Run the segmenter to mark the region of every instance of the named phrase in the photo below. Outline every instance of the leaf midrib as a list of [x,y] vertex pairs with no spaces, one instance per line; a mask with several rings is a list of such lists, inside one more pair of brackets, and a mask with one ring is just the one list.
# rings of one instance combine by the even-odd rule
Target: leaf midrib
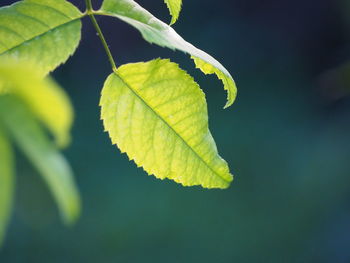
[[78,20],[81,20],[84,16],[85,18],[86,14],[82,14],[82,15],[78,17],[64,23],[63,23],[51,28],[44,32],[34,36],[12,47],[1,53],[0,52],[0,56],[9,52],[15,49],[20,47],[26,43],[28,43],[36,39],[37,38],[41,37],[55,30],[65,26]]
[[229,181],[218,173],[219,172],[214,171],[205,160],[203,160],[202,156],[193,149],[187,142],[161,115],[147,103],[139,93],[128,84],[120,74],[116,71],[114,71],[114,73],[118,78],[122,80],[122,81],[142,102],[143,103],[167,126],[175,133],[177,137],[179,137],[182,142],[198,157],[200,161],[204,163],[208,168],[222,180],[227,183],[229,183],[232,181]]

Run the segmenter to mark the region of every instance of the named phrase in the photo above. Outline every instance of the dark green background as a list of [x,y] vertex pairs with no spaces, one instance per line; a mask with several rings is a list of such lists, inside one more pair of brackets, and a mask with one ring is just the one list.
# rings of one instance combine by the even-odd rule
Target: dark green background
[[[76,113],[72,146],[64,152],[74,170],[83,200],[83,213],[78,223],[69,229],[62,225],[55,205],[45,185],[22,155],[17,158],[17,184],[15,208],[5,245],[0,253],[0,262],[31,262],[60,263],[83,262],[324,262],[350,262],[350,63],[350,4],[348,0],[184,0],[183,11],[175,28],[184,38],[208,52],[222,62],[235,78],[239,91],[237,100],[231,108],[223,110],[226,95],[220,82],[213,76],[205,76],[195,69],[189,58],[184,54],[167,50],[144,42],[136,30],[113,18],[98,18],[118,64],[149,60],[156,57],[169,57],[191,73],[200,84],[207,96],[211,129],[220,153],[228,162],[236,178],[228,190],[207,190],[197,187],[185,188],[171,181],[161,181],[147,175],[112,146],[99,118],[99,96],[104,80],[111,71],[106,56],[89,20],[85,17],[81,45],[74,56],[53,74],[57,81],[63,85],[72,98]],[[162,0],[138,1],[166,22],[170,20]],[[77,5],[82,6],[82,0],[76,0]],[[14,2],[5,0],[1,5]]]

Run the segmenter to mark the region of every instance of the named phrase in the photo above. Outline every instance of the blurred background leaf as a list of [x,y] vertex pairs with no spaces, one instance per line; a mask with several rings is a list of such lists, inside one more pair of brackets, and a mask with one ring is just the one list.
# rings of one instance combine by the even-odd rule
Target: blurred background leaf
[[80,213],[80,200],[79,193],[75,185],[71,168],[52,141],[46,134],[42,126],[46,126],[51,132],[59,146],[66,146],[69,142],[73,113],[69,99],[63,90],[50,78],[42,79],[40,70],[32,64],[23,63],[19,64],[10,59],[1,59],[0,64],[0,146],[1,151],[0,180],[1,191],[0,200],[0,242],[2,243],[11,212],[13,191],[13,160],[10,143],[12,139],[38,170],[48,185],[59,207],[64,222],[68,224],[74,223]]
[[19,64],[12,60],[2,59],[0,62],[0,95],[5,94],[12,94],[22,100],[37,119],[43,123],[52,133],[58,146],[63,147],[67,146],[70,141],[70,135],[73,119],[73,110],[69,99],[66,93],[49,77],[45,79],[42,78],[40,70],[32,64],[23,63]]
[[12,95],[0,96],[0,120],[18,146],[28,158],[43,177],[50,189],[59,207],[64,222],[68,224],[74,223],[80,213],[80,197],[76,188],[71,169],[65,158],[61,155],[54,145],[45,134],[43,130],[36,121],[34,116],[21,100]]
[[9,140],[0,126],[0,157],[1,155],[0,162],[0,249],[3,244],[7,227],[10,220],[12,209],[14,190],[13,192],[14,186],[14,172],[13,170],[14,166],[12,149]]

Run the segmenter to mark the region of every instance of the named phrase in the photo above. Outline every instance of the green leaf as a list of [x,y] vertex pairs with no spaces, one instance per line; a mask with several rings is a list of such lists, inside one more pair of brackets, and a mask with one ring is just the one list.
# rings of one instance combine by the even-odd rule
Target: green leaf
[[101,102],[101,114],[104,124],[105,130],[108,131],[113,144],[117,144],[122,152],[126,152],[130,159],[134,160],[137,165],[142,167],[149,174],[153,174],[159,179],[169,178],[185,186],[200,185],[207,188],[224,188],[228,187],[233,178],[229,171],[228,165],[218,154],[216,146],[208,127],[207,105],[204,94],[192,77],[178,67],[178,65],[167,60],[158,59],[154,61],[123,65],[114,73],[109,76],[105,83],[102,93]]
[[8,225],[12,209],[13,198],[14,184],[14,172],[13,155],[11,146],[4,132],[0,128],[0,248],[4,239],[7,226]]
[[218,78],[222,81],[224,85],[224,89],[228,91],[227,103],[226,104],[224,108],[228,107],[233,103],[235,99],[237,94],[235,84],[231,79],[227,78],[225,74],[221,71],[214,67],[210,64],[197,57],[192,57],[193,61],[194,60],[196,67],[206,74],[216,74]]
[[17,60],[20,62],[29,61],[38,66],[42,74],[45,75],[67,60],[74,52],[78,45],[80,40],[81,30],[81,23],[80,19],[82,16],[81,12],[74,6],[65,0],[24,0],[7,7],[0,8],[0,60],[9,57]]
[[182,0],[164,0],[169,10],[172,17],[170,25],[174,24],[176,22],[179,16],[181,9],[182,4]]
[[38,70],[32,66],[25,63],[19,64],[15,63],[11,60],[4,60],[0,62],[0,93],[8,93],[16,95],[24,101],[37,118],[45,124],[55,136],[57,144],[60,146],[66,146],[70,140],[70,131],[73,120],[73,111],[68,97],[62,89],[50,78],[42,79]]
[[73,178],[70,166],[61,154],[57,150],[47,137],[30,112],[21,101],[11,95],[0,96],[0,120],[19,147],[38,170],[49,187],[59,207],[64,222],[69,223],[73,223],[79,215],[80,211],[80,197]]
[[220,76],[225,80],[224,83],[226,83],[225,88],[228,92],[228,100],[225,107],[232,105],[236,96],[237,89],[233,79],[228,71],[216,60],[211,56],[187,42],[172,28],[155,17],[142,7],[132,0],[104,0],[103,4],[100,10],[96,12],[96,14],[116,17],[128,23],[140,31],[145,40],[163,47],[167,47],[171,49],[177,49],[187,53],[194,57],[198,58],[211,65],[216,69],[215,73],[220,72]]

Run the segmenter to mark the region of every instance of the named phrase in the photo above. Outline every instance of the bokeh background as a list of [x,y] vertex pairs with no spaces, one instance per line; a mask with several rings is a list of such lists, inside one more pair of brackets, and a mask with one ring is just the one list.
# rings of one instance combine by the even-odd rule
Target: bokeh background
[[[223,110],[226,95],[220,82],[213,76],[205,76],[195,69],[187,55],[147,44],[135,29],[114,18],[98,18],[118,65],[129,62],[146,61],[156,57],[171,58],[194,76],[207,95],[210,125],[220,153],[228,162],[236,178],[228,190],[207,190],[197,187],[185,188],[171,181],[163,181],[148,176],[112,146],[99,118],[99,95],[105,78],[111,71],[104,51],[88,18],[84,19],[83,34],[81,45],[74,56],[52,74],[71,96],[76,112],[72,146],[64,152],[74,170],[84,204],[82,216],[75,226],[67,228],[61,224],[56,206],[44,183],[26,159],[20,156],[17,160],[17,181],[15,209],[4,247],[0,252],[0,262],[48,262],[52,263],[95,262],[339,262],[350,262],[350,0],[184,0],[183,10],[175,29],[186,39],[216,57],[234,75],[239,91],[237,100],[231,108]],[[170,18],[162,0],[138,1],[166,23]],[[83,0],[73,0],[78,6],[83,7]],[[13,3],[9,0],[2,0],[1,5]],[[93,1],[97,9],[101,1]]]

